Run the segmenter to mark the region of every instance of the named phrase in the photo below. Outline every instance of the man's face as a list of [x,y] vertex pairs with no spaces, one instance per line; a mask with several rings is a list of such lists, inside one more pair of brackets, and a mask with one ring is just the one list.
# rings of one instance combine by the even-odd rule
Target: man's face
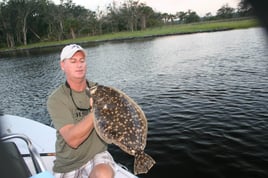
[[84,53],[80,51],[77,51],[72,57],[61,62],[61,68],[65,73],[67,78],[79,79],[83,79],[85,77],[86,73],[86,61]]

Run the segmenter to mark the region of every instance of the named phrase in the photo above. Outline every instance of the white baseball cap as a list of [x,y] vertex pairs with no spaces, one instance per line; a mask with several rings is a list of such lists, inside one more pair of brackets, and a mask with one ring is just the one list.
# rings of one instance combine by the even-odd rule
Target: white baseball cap
[[72,57],[77,51],[79,51],[83,52],[86,57],[86,53],[84,49],[80,46],[76,44],[70,44],[66,46],[62,49],[60,56],[60,60],[63,61],[64,59],[68,59]]

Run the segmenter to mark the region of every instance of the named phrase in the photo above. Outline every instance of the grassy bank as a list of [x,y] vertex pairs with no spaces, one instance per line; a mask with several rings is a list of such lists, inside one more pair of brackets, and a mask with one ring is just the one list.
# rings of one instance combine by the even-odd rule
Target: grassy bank
[[239,19],[233,20],[204,22],[188,24],[169,25],[153,28],[147,29],[143,31],[127,32],[121,32],[102,35],[96,36],[91,36],[80,38],[60,41],[46,42],[42,42],[26,45],[28,46],[20,46],[13,49],[0,49],[0,52],[4,52],[25,49],[39,48],[46,47],[62,45],[70,43],[83,43],[98,42],[114,40],[123,40],[139,38],[144,38],[161,36],[172,35],[177,35],[194,33],[207,32],[212,32],[216,31],[227,30],[247,28],[259,26],[258,20],[254,19]]

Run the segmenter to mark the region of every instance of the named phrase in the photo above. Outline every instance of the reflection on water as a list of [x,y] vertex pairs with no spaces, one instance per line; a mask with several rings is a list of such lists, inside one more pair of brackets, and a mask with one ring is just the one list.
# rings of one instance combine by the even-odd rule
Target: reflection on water
[[[122,90],[134,99],[143,109],[148,119],[148,141],[145,151],[157,161],[156,165],[146,174],[139,176],[151,178],[162,178],[171,175],[175,177],[200,178],[222,178],[227,177],[260,178],[268,177],[268,107],[268,60],[267,46],[263,32],[258,28],[251,29],[177,36],[162,37],[144,41],[121,43],[105,43],[98,46],[86,48],[88,55],[88,78],[102,84],[114,86]],[[26,57],[1,58],[0,75],[1,79],[0,92],[2,107],[5,113],[18,115],[49,124],[49,118],[46,108],[46,100],[49,93],[63,81],[64,77],[59,67],[59,50],[58,52],[36,56]],[[124,164],[132,171],[134,158],[120,150],[115,146],[111,146],[110,149],[116,160]]]

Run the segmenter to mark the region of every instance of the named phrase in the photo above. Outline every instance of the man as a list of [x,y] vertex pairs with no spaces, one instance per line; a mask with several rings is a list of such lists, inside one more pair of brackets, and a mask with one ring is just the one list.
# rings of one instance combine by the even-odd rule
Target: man
[[107,150],[107,144],[99,138],[95,131],[93,121],[95,113],[91,112],[92,100],[86,91],[86,89],[90,85],[86,78],[86,51],[80,46],[75,44],[71,44],[64,47],[60,55],[60,67],[65,72],[66,82],[58,87],[49,97],[47,103],[48,110],[53,122],[53,124],[57,131],[56,150],[56,158],[53,169],[55,177],[67,178],[110,178],[114,177],[114,166],[115,164],[112,157]]

